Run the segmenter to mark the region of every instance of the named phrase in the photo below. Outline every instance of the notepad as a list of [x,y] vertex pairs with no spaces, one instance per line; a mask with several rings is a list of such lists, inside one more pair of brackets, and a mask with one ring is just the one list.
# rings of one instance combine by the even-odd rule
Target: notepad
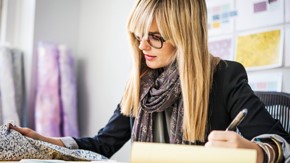
[[131,158],[130,163],[162,163],[168,163],[172,162],[177,163],[187,163],[189,162],[206,163],[256,163],[256,150],[246,149],[224,148],[209,147],[190,145],[163,144],[159,143],[148,143],[134,142],[132,145]]

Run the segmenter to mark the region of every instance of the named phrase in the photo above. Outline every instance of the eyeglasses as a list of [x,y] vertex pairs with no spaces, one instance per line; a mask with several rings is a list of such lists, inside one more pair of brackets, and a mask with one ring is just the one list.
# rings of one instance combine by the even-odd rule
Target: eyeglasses
[[[161,49],[163,47],[163,43],[166,41],[163,37],[158,35],[154,33],[149,33],[148,36],[148,38],[146,39],[150,46],[157,49]],[[139,36],[137,36],[135,34],[136,39],[140,42],[141,42],[143,38]]]

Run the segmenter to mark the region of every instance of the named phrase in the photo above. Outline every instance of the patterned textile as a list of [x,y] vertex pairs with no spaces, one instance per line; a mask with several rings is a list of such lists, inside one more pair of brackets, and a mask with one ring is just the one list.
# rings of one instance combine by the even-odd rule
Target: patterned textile
[[134,123],[132,135],[133,141],[149,142],[153,142],[153,114],[156,112],[161,112],[167,109],[172,109],[172,113],[170,121],[169,138],[170,144],[179,144],[183,143],[182,134],[183,110],[181,95],[181,91],[178,70],[175,62],[160,74],[157,70],[150,70],[141,80],[141,95],[139,112],[137,116]]
[[1,108],[0,115],[0,124],[8,122],[12,120],[18,125],[20,125],[20,120],[19,115],[21,115],[23,111],[22,112],[23,96],[23,89],[22,84],[23,86],[22,67],[22,56],[21,52],[16,50],[12,50],[9,48],[5,46],[1,46],[0,49],[0,85],[1,99],[0,110]]
[[59,56],[57,46],[53,44],[43,43],[39,43],[37,51],[38,52],[37,77],[37,84],[36,88],[37,88],[35,108],[35,120],[36,132],[45,135],[58,137],[62,136],[61,129],[61,110],[60,97],[59,93],[60,87],[59,85],[60,81],[59,77],[58,60]]
[[76,80],[74,74],[74,61],[70,52],[65,46],[60,46],[58,47],[59,51],[59,57],[60,79],[60,86],[61,90],[60,94],[61,100],[61,104],[63,123],[63,135],[61,136],[70,136],[77,137],[79,136],[77,116],[77,103],[76,86]]
[[4,125],[0,126],[0,161],[17,161],[23,159],[54,159],[74,161],[88,161],[92,160],[96,161],[107,160],[107,158],[99,154],[90,151],[84,150],[72,150],[45,142],[29,138],[22,135],[18,132],[9,128],[9,123]]

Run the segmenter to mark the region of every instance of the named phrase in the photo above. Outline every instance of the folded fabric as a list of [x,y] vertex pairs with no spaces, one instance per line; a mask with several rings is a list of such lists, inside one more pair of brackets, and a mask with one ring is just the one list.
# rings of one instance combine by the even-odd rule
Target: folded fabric
[[36,90],[35,113],[35,121],[36,131],[41,134],[44,134],[48,136],[54,136],[58,137],[65,136],[69,136],[78,137],[79,135],[77,116],[77,94],[75,74],[74,61],[70,51],[68,48],[62,45],[59,46],[56,44],[45,42],[39,42],[37,50],[37,80]]
[[24,75],[23,54],[21,50],[15,49],[12,48],[11,51],[12,52],[13,70],[14,85],[15,91],[15,101],[17,110],[17,114],[19,115],[20,124],[22,125],[26,125],[26,114],[24,110],[25,109],[24,104]]
[[38,133],[43,134],[50,136],[58,137],[62,136],[61,121],[62,121],[61,114],[61,110],[60,97],[59,93],[60,89],[59,82],[60,84],[58,61],[59,55],[57,47],[55,44],[41,42],[38,44],[37,53],[38,51],[37,76],[36,94],[35,109],[35,128]]
[[58,146],[45,142],[39,140],[35,140],[28,137],[24,136],[18,132],[12,129],[9,129],[9,123],[0,126],[0,161],[17,161],[23,159],[55,159],[71,161],[104,161],[109,159],[99,154],[95,153],[91,151],[76,149],[78,150],[74,150],[68,149],[64,147]]
[[59,51],[59,58],[60,80],[60,96],[61,100],[62,122],[63,135],[61,136],[69,136],[78,137],[79,135],[78,127],[77,114],[77,108],[76,81],[74,73],[74,60],[69,49],[66,46],[62,45],[58,47]]
[[17,108],[18,104],[16,104],[16,97],[17,95],[15,87],[15,81],[14,74],[15,76],[13,61],[13,55],[12,51],[8,47],[2,46],[0,46],[0,63],[1,67],[0,69],[0,73],[1,79],[0,77],[1,99],[2,104],[1,111],[2,117],[1,121],[3,121],[3,123],[7,123],[8,121],[12,120],[18,125],[20,125],[19,114],[19,109]]

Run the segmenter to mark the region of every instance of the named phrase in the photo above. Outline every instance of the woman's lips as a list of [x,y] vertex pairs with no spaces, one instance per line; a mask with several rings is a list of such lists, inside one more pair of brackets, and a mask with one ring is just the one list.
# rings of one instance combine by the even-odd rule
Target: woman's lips
[[152,56],[147,54],[145,54],[145,59],[149,61],[151,61],[157,56]]

